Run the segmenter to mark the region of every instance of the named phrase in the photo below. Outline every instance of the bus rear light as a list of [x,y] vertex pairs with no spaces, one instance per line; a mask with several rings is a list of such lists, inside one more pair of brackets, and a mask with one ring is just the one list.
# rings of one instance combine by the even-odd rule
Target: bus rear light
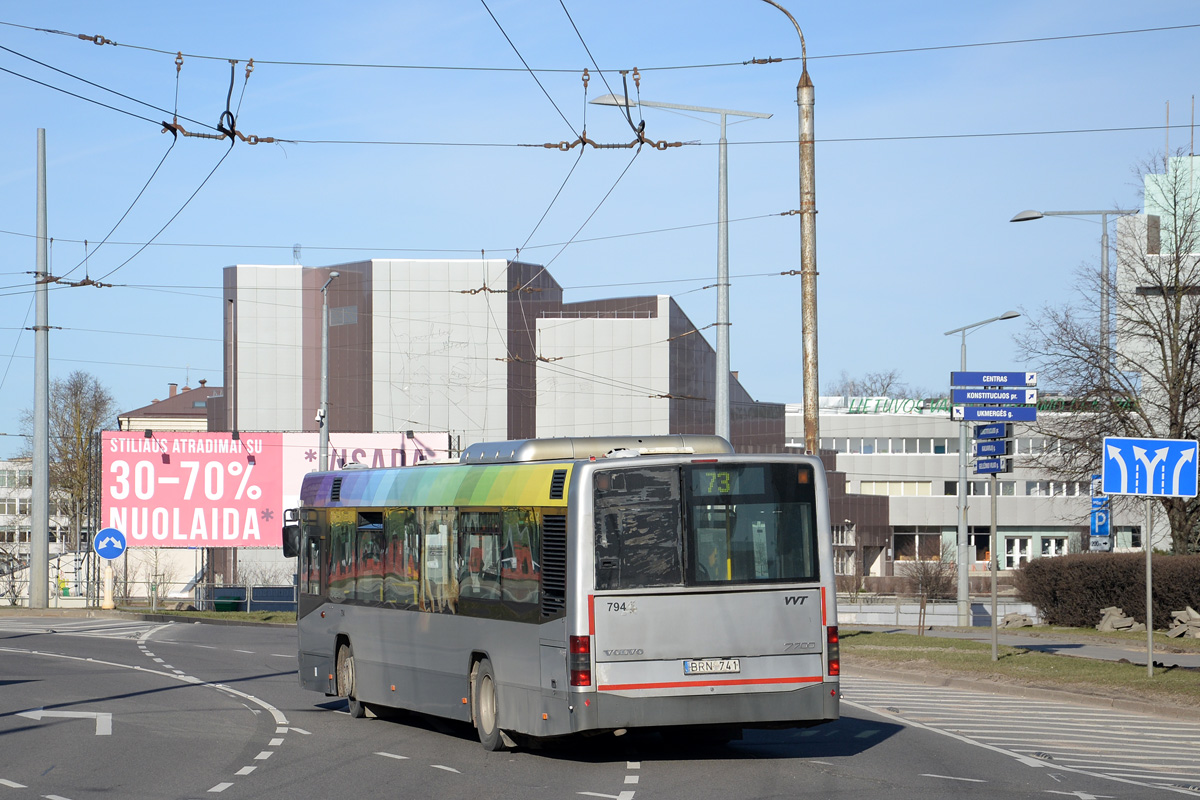
[[840,652],[838,630],[838,626],[827,626],[827,672],[829,676],[840,676]]
[[569,657],[568,664],[571,686],[592,686],[590,655],[590,636],[586,635],[578,636],[569,636]]

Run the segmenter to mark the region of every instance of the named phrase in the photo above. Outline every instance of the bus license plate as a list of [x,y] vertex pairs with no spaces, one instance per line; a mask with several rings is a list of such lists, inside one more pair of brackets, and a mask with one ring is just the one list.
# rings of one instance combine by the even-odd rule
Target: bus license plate
[[725,673],[740,673],[740,659],[709,659],[707,660],[691,660],[683,662],[683,672],[687,675]]

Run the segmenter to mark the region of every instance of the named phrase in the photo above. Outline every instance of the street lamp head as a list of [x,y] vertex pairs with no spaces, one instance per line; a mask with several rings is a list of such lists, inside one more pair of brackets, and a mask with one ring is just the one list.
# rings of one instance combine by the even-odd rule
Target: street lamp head
[[332,279],[336,279],[336,278],[340,277],[340,273],[337,271],[333,271],[329,273],[329,277]]
[[1018,222],[1029,221],[1043,218],[1044,214],[1041,212],[1034,210],[1025,210],[1015,215],[1009,222]]
[[1020,313],[1012,310],[1004,312],[1002,315],[998,316],[1000,320],[1005,320],[1015,318],[1021,316]]
[[616,106],[633,107],[637,105],[626,97],[614,94],[608,94],[589,101],[590,104]]

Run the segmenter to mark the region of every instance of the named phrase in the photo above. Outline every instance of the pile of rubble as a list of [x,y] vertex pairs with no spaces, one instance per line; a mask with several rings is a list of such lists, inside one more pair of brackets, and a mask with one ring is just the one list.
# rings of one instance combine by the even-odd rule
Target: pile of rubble
[[1103,616],[1101,621],[1097,626],[1097,630],[1102,632],[1121,631],[1137,632],[1146,630],[1145,625],[1127,616],[1120,607],[1109,607],[1101,610]]
[[1200,638],[1200,613],[1188,605],[1185,610],[1172,612],[1173,625],[1167,630],[1167,635],[1174,638],[1181,637]]
[[1002,628],[1020,628],[1033,626],[1033,620],[1029,615],[1018,613],[1006,613],[998,626]]

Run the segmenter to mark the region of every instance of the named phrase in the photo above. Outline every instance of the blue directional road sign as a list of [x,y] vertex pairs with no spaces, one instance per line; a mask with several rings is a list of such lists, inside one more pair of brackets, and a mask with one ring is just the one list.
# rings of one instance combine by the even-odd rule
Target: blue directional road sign
[[1011,459],[1001,458],[995,459],[978,459],[975,463],[975,474],[1006,473],[1011,472]]
[[975,450],[974,454],[978,457],[1000,457],[1009,455],[1010,442],[1006,440],[985,440],[975,442],[974,446]]
[[1106,509],[1102,510],[1093,510],[1091,513],[1091,522],[1090,529],[1092,537],[1106,537],[1110,535],[1110,512]]
[[106,528],[99,531],[93,539],[93,549],[101,558],[112,560],[124,554],[126,547],[126,538],[122,532],[114,528]]
[[1012,425],[1001,423],[999,424],[979,425],[974,428],[974,438],[978,440],[985,439],[993,439],[1012,438],[1013,434],[1013,430]]
[[1036,421],[1037,408],[1032,406],[1000,407],[976,406],[952,406],[951,419],[955,421],[1029,422]]
[[971,388],[951,390],[951,399],[953,403],[964,404],[998,404],[1021,405],[1035,405],[1038,401],[1038,389]]
[[1119,438],[1109,437],[1104,439],[1102,465],[1102,491],[1107,494],[1153,496],[1196,497],[1198,472],[1198,441],[1191,440]]
[[1037,385],[1037,372],[952,372],[950,385],[961,387],[987,386],[1032,387]]

